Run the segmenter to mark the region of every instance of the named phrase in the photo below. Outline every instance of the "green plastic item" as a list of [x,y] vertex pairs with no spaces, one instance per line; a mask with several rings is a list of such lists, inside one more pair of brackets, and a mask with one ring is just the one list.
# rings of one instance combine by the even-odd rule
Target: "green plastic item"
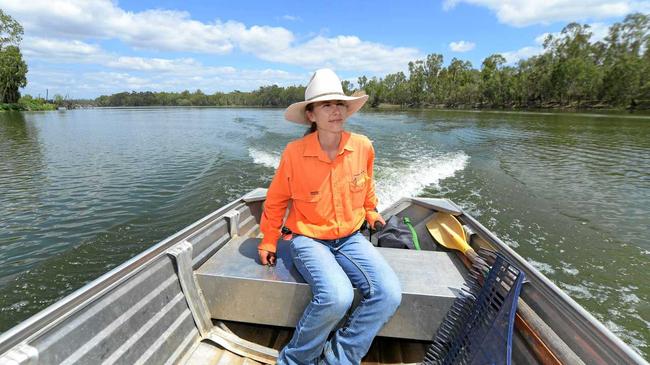
[[416,250],[421,250],[420,247],[418,237],[416,232],[409,218],[407,217],[403,217],[403,221],[409,228],[412,234],[413,240],[414,245]]

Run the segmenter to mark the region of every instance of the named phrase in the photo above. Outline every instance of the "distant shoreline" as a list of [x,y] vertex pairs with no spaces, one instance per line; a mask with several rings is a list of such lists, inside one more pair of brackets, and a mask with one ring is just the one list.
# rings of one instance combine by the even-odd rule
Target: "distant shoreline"
[[[365,112],[418,112],[435,111],[446,112],[500,114],[557,115],[595,116],[596,117],[617,117],[641,119],[650,119],[650,110],[638,110],[632,111],[621,108],[553,108],[535,108],[527,109],[513,108],[509,109],[501,108],[456,108],[427,106],[411,107],[396,105],[382,104],[377,107],[365,107],[360,111]],[[125,106],[100,106],[85,105],[81,106],[64,108],[63,110],[80,109],[182,109],[186,108],[197,109],[283,109],[287,107],[283,106],[241,105],[211,105],[191,106],[169,105]],[[28,109],[18,104],[13,104],[8,108],[8,104],[3,104],[0,108],[0,112],[59,111],[54,104],[49,104],[44,108],[38,108]]]
[[399,105],[381,104],[375,108],[364,108],[363,111],[436,111],[490,113],[537,114],[543,115],[546,114],[579,114],[592,115],[615,116],[638,116],[643,118],[650,117],[650,109],[643,109],[631,110],[623,108],[616,108],[612,107],[606,108],[574,108],[564,107],[542,108],[500,108],[478,107],[473,108],[469,107],[460,107],[456,108],[439,106],[404,107]]

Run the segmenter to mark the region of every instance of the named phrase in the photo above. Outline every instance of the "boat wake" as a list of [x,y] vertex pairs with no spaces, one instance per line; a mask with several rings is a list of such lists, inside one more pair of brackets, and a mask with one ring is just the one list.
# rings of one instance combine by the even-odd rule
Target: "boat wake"
[[251,147],[248,151],[250,156],[253,160],[254,163],[275,169],[279,166],[281,155],[278,153],[271,153],[259,150]]
[[[438,185],[441,181],[454,175],[465,168],[469,160],[469,156],[462,151],[434,156],[422,156],[406,165],[397,167],[392,164],[385,166],[376,166],[376,192],[379,199],[379,210],[386,208],[401,198],[407,196],[417,196],[429,185]],[[249,148],[248,152],[254,163],[275,169],[280,164],[280,153],[267,152],[253,148]]]
[[434,156],[423,156],[403,167],[376,167],[376,193],[379,199],[379,210],[386,208],[403,197],[414,196],[421,194],[426,187],[433,185],[439,186],[440,182],[445,179],[454,176],[458,171],[462,171],[467,165],[470,157],[462,151]]

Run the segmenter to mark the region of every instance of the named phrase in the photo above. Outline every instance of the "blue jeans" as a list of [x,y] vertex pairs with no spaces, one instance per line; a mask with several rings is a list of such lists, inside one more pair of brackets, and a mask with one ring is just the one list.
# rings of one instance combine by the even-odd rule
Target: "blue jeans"
[[[313,297],[298,323],[292,339],[281,351],[277,363],[283,365],[306,364],[330,364],[335,365],[358,364],[368,351],[375,336],[395,312],[401,301],[401,290],[399,282],[395,274],[383,257],[362,234],[356,233],[351,236],[335,240],[320,240],[298,235],[291,242],[291,252],[294,264],[311,288]],[[330,333],[345,316],[350,308],[353,300],[353,286],[357,288],[362,299],[344,325],[328,337]]]

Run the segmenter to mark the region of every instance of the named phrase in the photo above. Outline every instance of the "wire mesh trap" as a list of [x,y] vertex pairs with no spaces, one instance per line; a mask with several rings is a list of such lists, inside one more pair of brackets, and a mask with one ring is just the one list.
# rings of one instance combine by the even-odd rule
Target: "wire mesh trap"
[[501,255],[492,251],[482,249],[478,251],[479,257],[473,264],[467,286],[463,288],[440,326],[432,343],[428,349],[423,364],[427,365],[468,364],[511,364],[512,335],[517,302],[525,274]]

